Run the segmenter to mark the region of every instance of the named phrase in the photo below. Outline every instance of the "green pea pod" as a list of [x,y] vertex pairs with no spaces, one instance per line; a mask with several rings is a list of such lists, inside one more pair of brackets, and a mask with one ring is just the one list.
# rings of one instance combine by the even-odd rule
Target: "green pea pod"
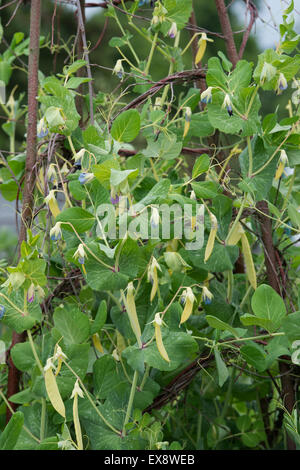
[[13,450],[17,442],[23,426],[24,422],[24,417],[23,413],[18,411],[18,412],[14,413],[10,420],[3,431],[0,436],[0,450]]

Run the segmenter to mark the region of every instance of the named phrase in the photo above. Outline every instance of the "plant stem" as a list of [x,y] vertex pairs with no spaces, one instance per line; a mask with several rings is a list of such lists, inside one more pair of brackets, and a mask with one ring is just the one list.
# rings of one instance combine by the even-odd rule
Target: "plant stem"
[[154,51],[156,46],[158,36],[158,32],[156,32],[152,42],[152,44],[148,59],[145,69],[144,73],[147,75],[148,75],[151,63],[153,56]]
[[126,433],[126,432],[125,428],[129,420],[131,414],[134,397],[136,392],[138,375],[138,371],[135,370],[132,382],[130,394],[128,404],[125,418],[123,426],[123,437]]
[[42,441],[45,437],[45,433],[46,415],[46,402],[45,398],[42,398],[41,401],[41,415],[40,432],[40,440]]
[[33,340],[30,330],[27,330],[27,333],[29,341],[32,351],[34,357],[37,365],[42,375],[44,375],[44,370],[42,365],[37,354]]
[[245,196],[244,199],[242,201],[240,208],[233,224],[226,238],[225,243],[226,244],[234,230],[236,226],[239,221],[243,211],[245,204]]
[[249,137],[248,135],[247,140],[248,152],[249,162],[248,177],[251,178],[253,169],[253,155],[252,151],[250,135]]

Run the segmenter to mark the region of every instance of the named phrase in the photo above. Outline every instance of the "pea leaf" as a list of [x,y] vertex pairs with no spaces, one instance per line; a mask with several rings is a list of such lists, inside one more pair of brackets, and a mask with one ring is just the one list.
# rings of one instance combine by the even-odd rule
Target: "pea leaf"
[[114,139],[120,142],[130,142],[136,138],[140,130],[140,116],[137,110],[134,109],[125,111],[118,116],[113,123],[111,129],[111,134]]

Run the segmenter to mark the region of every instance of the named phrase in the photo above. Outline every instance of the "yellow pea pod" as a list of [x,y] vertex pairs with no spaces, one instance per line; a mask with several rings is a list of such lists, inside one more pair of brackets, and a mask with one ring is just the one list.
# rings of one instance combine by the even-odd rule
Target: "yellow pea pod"
[[77,449],[79,450],[83,450],[83,445],[81,428],[79,419],[78,410],[78,394],[76,393],[74,394],[73,405],[73,419],[75,431],[76,438],[77,444]]
[[276,171],[275,178],[275,180],[281,179],[279,178],[282,176],[285,166],[285,164],[284,163],[280,161],[280,162]]
[[43,168],[40,168],[39,173],[36,179],[36,185],[41,194],[44,195],[44,175]]
[[58,364],[55,374],[56,377],[58,375],[61,369],[62,363],[63,362],[62,358],[58,358]]
[[152,276],[152,280],[153,282],[150,297],[150,301],[151,303],[156,294],[158,286],[158,279],[157,270],[156,266],[153,267]]
[[92,335],[92,341],[95,348],[95,349],[101,353],[104,353],[104,351],[101,343],[100,340],[98,333],[96,333]]
[[165,348],[162,340],[161,327],[156,321],[154,321],[155,331],[155,335],[157,347],[159,352],[161,356],[165,361],[170,362],[167,352]]
[[140,327],[136,310],[136,307],[133,292],[134,292],[134,288],[132,283],[131,281],[128,285],[127,290],[126,305],[127,303],[127,311],[132,329],[136,337],[139,344],[141,344],[141,331]]
[[226,242],[227,245],[233,245],[233,246],[237,244],[241,238],[241,236],[244,231],[239,221],[234,228],[234,229],[230,234],[230,236]]
[[192,299],[187,298],[184,309],[181,316],[180,324],[181,324],[188,320],[188,319],[192,313],[193,309],[193,304],[194,302],[190,300]]
[[195,65],[197,65],[202,59],[204,55],[206,49],[206,45],[207,45],[206,39],[201,37],[201,38],[198,43],[198,50],[195,59]]
[[120,356],[122,352],[125,348],[126,350],[126,343],[124,338],[118,330],[117,331],[117,349]]
[[54,199],[50,199],[48,204],[49,206],[49,208],[53,216],[56,218],[60,212],[60,210],[57,202],[55,198]]
[[187,134],[190,127],[191,118],[192,112],[190,108],[191,107],[186,107],[185,118],[185,123],[183,137],[184,139]]
[[45,369],[44,377],[46,390],[50,401],[54,409],[64,418],[65,418],[65,408],[64,403],[61,397],[57,384],[56,379],[51,367],[49,367],[46,371]]
[[246,273],[249,281],[254,290],[257,288],[257,283],[255,267],[253,261],[251,250],[247,237],[245,233],[242,233],[241,237],[242,245],[242,250],[245,262],[246,269]]
[[218,227],[218,225],[216,217],[211,213],[209,213],[211,221],[211,228],[208,240],[205,251],[204,262],[205,264],[209,258],[210,257],[214,247],[215,239],[217,233]]

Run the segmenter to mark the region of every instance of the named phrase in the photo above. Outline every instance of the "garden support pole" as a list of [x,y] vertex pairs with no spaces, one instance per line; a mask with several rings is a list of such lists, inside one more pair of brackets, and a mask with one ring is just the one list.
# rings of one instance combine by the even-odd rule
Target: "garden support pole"
[[[28,66],[28,118],[26,159],[23,195],[23,201],[21,217],[21,223],[19,235],[19,252],[22,241],[26,240],[26,230],[31,226],[34,202],[33,195],[33,188],[35,187],[37,154],[37,106],[38,84],[39,52],[40,25],[41,9],[41,0],[31,0],[29,57]],[[12,361],[10,356],[8,362],[9,366],[8,377],[7,396],[8,398],[19,391],[20,371],[17,370]],[[11,348],[16,344],[24,341],[26,336],[25,333],[20,334],[13,332]],[[11,412],[7,408],[7,421],[11,418]],[[12,409],[15,409],[16,405],[10,402]]]

